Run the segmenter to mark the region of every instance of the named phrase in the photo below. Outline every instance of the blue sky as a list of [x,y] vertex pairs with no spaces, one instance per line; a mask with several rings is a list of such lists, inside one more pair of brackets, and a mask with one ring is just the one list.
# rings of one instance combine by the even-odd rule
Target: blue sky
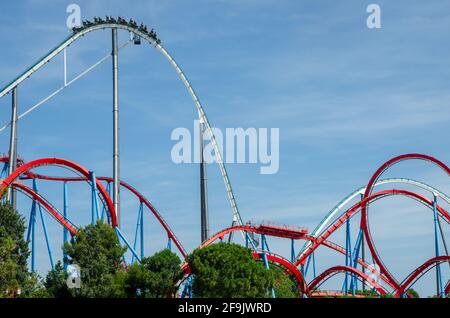
[[[84,19],[107,15],[131,17],[155,28],[164,46],[182,67],[202,101],[212,125],[224,129],[228,127],[280,128],[280,171],[274,175],[260,175],[258,165],[228,165],[228,171],[243,219],[268,220],[313,228],[340,199],[367,182],[378,166],[394,155],[411,152],[428,153],[450,164],[450,155],[447,139],[450,120],[448,83],[450,71],[448,32],[450,28],[450,4],[446,1],[376,1],[382,9],[382,29],[370,31],[366,26],[366,6],[375,1],[346,0],[342,1],[223,1],[88,1],[78,1]],[[170,158],[172,129],[179,127],[192,128],[196,113],[190,97],[165,59],[148,45],[126,47],[120,54],[120,94],[122,178],[142,191],[166,218],[188,250],[198,245],[200,235],[198,165],[174,165]],[[63,157],[76,161],[101,175],[112,175],[111,104],[111,65],[108,61],[21,121],[19,125],[19,154],[27,161],[42,157]],[[2,2],[0,9],[2,49],[0,53],[0,87],[6,84],[70,34],[65,26],[69,1],[31,1]],[[371,230],[382,258],[400,280],[434,254],[432,214],[414,201],[395,198],[375,203],[371,211]],[[61,55],[19,88],[20,113],[63,84]],[[90,34],[69,48],[69,79],[110,52],[110,32]],[[231,213],[218,167],[208,166],[210,219],[212,233],[231,224]],[[416,178],[450,193],[449,177],[425,163],[411,162],[392,169],[386,176]],[[69,189],[74,218],[81,223],[89,221],[89,189],[77,184]],[[165,238],[152,218],[146,220],[150,227],[146,233],[146,249],[149,254],[165,246]],[[123,195],[123,230],[132,234],[137,207],[131,196]],[[62,207],[61,185],[41,183],[42,192],[58,207]],[[424,295],[432,294],[434,278],[431,272],[415,287]],[[10,96],[0,99],[0,125],[9,121]],[[341,257],[324,252],[321,270],[344,261]],[[55,251],[61,243],[61,229],[48,221]],[[42,271],[49,267],[42,241],[38,264]],[[0,133],[2,152],[8,151],[8,131]],[[274,241],[274,249],[286,254],[288,242]],[[31,203],[23,198],[20,205],[27,212]],[[338,289],[340,280],[336,277],[328,286]],[[334,240],[343,245],[342,235],[337,233]],[[123,33],[120,38],[124,42],[129,34]]]

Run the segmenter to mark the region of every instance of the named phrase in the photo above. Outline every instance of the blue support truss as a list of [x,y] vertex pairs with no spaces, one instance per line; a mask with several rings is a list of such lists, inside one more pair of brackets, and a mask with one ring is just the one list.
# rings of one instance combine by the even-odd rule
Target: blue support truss
[[[267,255],[264,250],[260,255],[260,256],[263,260],[263,262],[265,266],[268,269],[266,270],[270,270],[269,263],[267,257]],[[276,298],[275,289],[273,288],[271,288],[271,292],[272,298]]]
[[[102,209],[101,218],[103,222],[105,219],[105,215],[107,218],[107,223],[110,224],[111,224],[110,216],[105,205],[103,205]],[[106,191],[111,198],[111,183],[109,182],[107,182],[106,189]]]
[[122,240],[130,250],[134,258],[136,258],[138,262],[141,262],[141,258],[140,257],[136,252],[135,250],[124,236],[121,232],[119,228],[117,227],[114,228],[118,237],[119,241]]
[[[362,239],[364,234],[362,229],[360,229],[355,245],[352,256],[353,256],[353,268],[357,268],[359,256],[360,251],[362,243]],[[352,278],[351,283],[352,295],[355,295],[356,290],[358,285],[358,281],[356,275],[353,275]]]
[[[52,270],[54,270],[54,265],[52,249],[48,234],[47,226],[44,214],[42,208],[41,204],[33,200],[32,212],[33,217],[32,240],[32,270],[34,273],[35,269],[35,232],[36,210],[38,209],[44,233],[47,249]],[[36,179],[33,179],[33,192],[39,193],[37,185]]]
[[[68,193],[67,182],[63,182],[63,215],[65,220],[67,220],[68,214]],[[68,230],[64,226],[63,231],[63,244],[67,243],[68,241],[69,234]],[[68,256],[64,251],[63,254],[63,262],[64,270],[67,270],[68,262]]]
[[91,224],[95,224],[97,220],[101,219],[100,218],[99,211],[98,194],[96,182],[96,176],[94,171],[90,171],[91,191],[91,201],[92,205],[91,218]]
[[35,233],[36,213],[36,200],[33,200],[31,209],[30,216],[29,224],[27,234],[27,241],[32,243],[31,244],[31,272],[35,272]]
[[[351,240],[350,219],[351,218],[347,218],[346,223],[346,238],[345,259],[345,265],[348,266],[352,266],[352,254],[351,247],[352,249]],[[352,275],[347,272],[346,271],[342,291],[344,294],[348,294],[349,288],[349,279],[353,281],[353,275]]]
[[294,262],[296,257],[295,250],[295,243],[294,239],[291,239],[291,260],[292,264]]
[[144,207],[142,201],[140,204],[140,255],[141,259],[144,258],[145,251],[144,250]]
[[[143,212],[143,208],[144,210],[143,202],[141,202],[139,207],[136,225],[134,240],[133,244],[133,248],[135,251],[137,247],[138,235],[140,239],[140,254],[141,260],[144,256],[144,233]],[[134,263],[134,256],[132,256],[131,264],[132,263]]]
[[312,252],[310,256],[309,254],[307,261],[306,266],[304,269],[304,275],[305,279],[308,272],[311,261],[312,259],[313,273],[313,280],[316,276],[316,272],[315,257],[315,252]]
[[[438,232],[439,234],[438,217],[439,217],[437,211],[437,197],[438,196],[434,195],[433,201],[433,205],[434,227],[434,235],[435,251],[435,255],[436,257],[440,256],[440,246],[439,237]],[[439,262],[436,266],[437,288],[437,296],[441,298],[445,297],[441,268]]]
[[[9,166],[8,162],[5,162],[2,169],[0,173],[0,179],[6,179],[6,178],[8,175],[8,168]],[[2,200],[1,200],[4,205],[6,202],[7,196],[3,196]]]
[[270,249],[267,242],[266,237],[264,234],[261,234],[261,247],[263,251],[267,250],[270,254]]
[[171,237],[168,237],[167,249],[171,251],[172,249],[172,241]]
[[181,298],[192,298],[192,275],[190,275],[187,279],[187,280],[184,286],[181,296]]

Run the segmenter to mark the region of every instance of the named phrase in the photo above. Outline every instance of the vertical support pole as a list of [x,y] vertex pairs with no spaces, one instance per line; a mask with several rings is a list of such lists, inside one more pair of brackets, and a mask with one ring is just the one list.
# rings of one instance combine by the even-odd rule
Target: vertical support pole
[[267,250],[270,254],[270,251],[266,238],[264,234],[261,234],[261,240],[262,250],[265,251]]
[[[8,162],[5,162],[3,165],[3,167],[0,173],[0,179],[4,179],[8,176],[9,166]],[[3,196],[1,200],[2,204],[5,204],[7,200],[7,195],[5,196]]]
[[187,279],[187,280],[184,286],[183,291],[181,295],[181,298],[192,298],[192,275],[190,275]]
[[315,256],[315,252],[312,253],[313,270],[313,279],[317,278],[316,277],[316,267]]
[[[8,176],[16,169],[17,163],[17,120],[18,122],[17,113],[17,86],[12,91],[12,100],[11,123],[10,131],[9,150],[9,157]],[[16,209],[16,192],[11,185],[7,193],[7,201],[9,201],[14,209]]]
[[295,243],[294,239],[291,239],[291,262],[293,263],[295,260]]
[[[139,262],[141,262],[141,260],[139,256],[136,252],[135,250],[128,241],[122,233],[118,227],[115,227],[114,229],[117,235],[119,241],[119,243],[121,239],[126,245],[132,254],[138,261]],[[125,259],[124,256],[123,259]]]
[[[107,223],[110,224],[110,217],[107,211],[107,208],[104,204],[102,208],[101,219],[104,220],[105,218],[105,214],[107,218]],[[111,195],[111,186],[110,182],[107,182],[106,188],[106,192],[107,192],[110,197]]]
[[42,206],[38,203],[39,212],[44,232],[47,248],[50,262],[51,268],[53,271],[54,269],[54,264],[52,250],[50,242],[48,235],[48,232],[46,223],[43,211],[42,210]]
[[[233,218],[231,226],[232,227],[236,226],[236,224],[238,224],[237,218],[234,215]],[[228,240],[228,243],[231,243],[233,239],[233,236],[234,232],[230,232]]]
[[[361,257],[363,262],[365,263],[365,237],[364,233],[362,233],[361,242]],[[366,284],[365,280],[362,280],[362,292],[364,293],[366,289]],[[366,267],[362,266],[362,271],[364,275],[365,273],[365,268]],[[360,199],[362,202],[363,198],[363,194],[360,194]],[[362,229],[361,230],[362,232]]]
[[8,171],[9,167],[8,169],[9,166],[7,162],[5,162],[3,166],[2,170],[0,174],[0,178],[3,179],[5,179],[8,175]]
[[309,255],[307,259],[306,266],[304,266],[304,272],[302,274],[304,275],[302,276],[306,278],[306,276],[308,273],[309,267],[312,257],[312,255]]
[[143,259],[144,255],[144,211],[143,204],[141,201],[140,208],[140,251],[141,259]]
[[202,120],[200,118],[199,125],[199,133],[200,139],[199,143],[200,147],[199,146],[200,155],[199,153],[200,163],[200,183],[201,205],[201,243],[207,240],[209,236],[209,217],[208,213],[207,190],[207,175],[206,164],[204,160],[204,134],[205,126]]
[[[63,215],[65,220],[67,220],[68,212],[68,195],[67,182],[64,182],[63,185]],[[67,268],[68,262],[68,256],[64,251],[63,256],[63,262],[64,270],[68,269]],[[68,231],[64,226],[63,233],[63,244],[64,244],[68,242]]]
[[[359,255],[361,246],[362,240],[364,234],[362,230],[360,230],[356,241],[354,250],[352,255],[353,263],[353,267],[357,269]],[[352,294],[354,295],[357,289],[358,285],[358,281],[355,275],[352,275],[352,284],[351,282]],[[364,268],[364,266],[361,267]]]
[[31,241],[31,272],[35,272],[35,225],[36,205],[36,201],[37,200],[33,199],[31,211],[30,215],[29,226],[27,236],[27,241]]
[[[345,265],[348,266],[352,266],[351,249],[351,241],[350,234],[351,236],[350,229],[350,219],[349,217],[346,221],[346,244],[345,253],[346,251],[345,258]],[[348,283],[349,277],[350,276],[347,271],[345,274],[344,289],[344,294],[348,294],[349,287]]]
[[[438,234],[439,230],[438,225],[437,201],[437,195],[433,194],[434,198],[433,199],[433,207],[434,223],[434,227],[435,249],[435,255],[436,257],[440,256],[439,238]],[[441,269],[439,262],[436,266],[436,286],[437,294],[436,292],[437,297],[442,298],[444,297],[443,285]]]
[[[135,233],[133,244],[133,249],[136,250],[137,242],[138,238],[138,234],[140,233],[139,229],[140,229],[141,216],[142,210],[142,202],[141,202],[139,207],[137,219]],[[134,262],[134,257],[132,254],[131,263],[132,265]]]
[[[261,255],[263,260],[263,262],[267,270],[270,270],[269,263],[267,258],[267,254],[263,251]],[[276,296],[274,288],[271,288],[271,290],[272,298],[276,298]]]
[[168,237],[167,249],[171,251],[172,243],[171,237]]
[[120,167],[119,144],[119,107],[118,84],[118,41],[117,28],[112,28],[112,50],[113,72],[113,200],[118,226],[120,226]]
[[[54,270],[54,264],[51,245],[48,235],[48,232],[46,223],[43,211],[42,212],[42,207],[40,203],[36,203],[39,210],[40,217],[44,233],[47,249],[52,270]],[[39,193],[37,185],[36,179],[33,179],[33,190],[37,193]],[[35,214],[36,216],[36,211]]]
[[96,176],[94,171],[90,171],[91,191],[91,223],[93,226],[100,217],[99,214],[99,206],[97,194]]

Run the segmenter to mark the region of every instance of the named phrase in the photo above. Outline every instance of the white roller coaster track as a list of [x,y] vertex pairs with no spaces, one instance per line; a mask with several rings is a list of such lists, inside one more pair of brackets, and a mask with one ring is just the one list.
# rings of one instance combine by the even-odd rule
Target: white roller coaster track
[[[314,237],[318,237],[322,232],[329,224],[332,220],[336,219],[336,216],[342,209],[345,206],[354,199],[364,194],[366,187],[362,187],[347,196],[332,209],[328,213],[317,226],[314,230],[310,235]],[[435,188],[422,182],[416,180],[404,178],[390,178],[377,181],[376,186],[392,183],[401,183],[416,186],[427,191],[435,195],[443,200],[450,205],[450,199],[447,195]],[[297,259],[302,256],[312,243],[309,241],[305,243],[305,244],[298,255],[297,254]],[[448,222],[444,217],[443,219],[448,223]],[[344,209],[343,213],[347,212]],[[422,203],[424,202],[418,201]]]
[[70,36],[31,67],[10,83],[0,91],[0,98],[7,94],[46,64],[49,62],[65,49],[78,39],[86,34],[97,30],[106,29],[111,29],[115,28],[129,31],[146,40],[158,50],[170,63],[177,73],[179,77],[188,91],[194,103],[199,115],[199,120],[204,123],[214,148],[216,158],[226,189],[228,199],[231,205],[233,221],[239,225],[243,224],[232,189],[225,166],[223,162],[222,156],[209,122],[202,106],[192,86],[182,70],[173,58],[161,44],[148,34],[142,31],[136,26],[130,24],[112,23],[99,23],[84,28]]

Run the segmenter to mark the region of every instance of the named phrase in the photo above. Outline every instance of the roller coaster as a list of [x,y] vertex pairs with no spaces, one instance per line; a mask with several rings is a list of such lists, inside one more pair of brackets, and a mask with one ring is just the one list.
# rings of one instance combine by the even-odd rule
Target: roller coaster
[[[62,226],[64,243],[76,235],[80,225],[74,223],[69,212],[68,187],[71,183],[86,183],[91,193],[91,224],[101,219],[111,225],[120,241],[127,246],[131,254],[126,263],[139,262],[145,255],[145,236],[144,213],[154,218],[167,237],[167,248],[173,249],[184,259],[188,255],[179,238],[149,199],[131,185],[120,179],[118,134],[118,63],[117,59],[118,51],[131,42],[138,44],[144,39],[166,58],[184,85],[191,97],[203,128],[210,137],[231,208],[232,221],[231,226],[205,238],[198,248],[202,248],[220,241],[231,242],[235,240],[234,232],[240,233],[246,247],[250,248],[255,259],[264,263],[266,267],[275,266],[281,267],[297,287],[299,297],[365,297],[357,290],[369,290],[374,297],[386,295],[405,298],[411,297],[410,290],[414,284],[433,268],[436,272],[436,296],[445,298],[450,292],[450,280],[444,281],[442,266],[450,262],[443,226],[450,224],[450,215],[443,204],[450,205],[450,197],[436,188],[420,181],[406,178],[393,178],[381,179],[384,173],[393,166],[408,160],[419,160],[429,162],[450,176],[450,168],[444,163],[433,157],[422,154],[404,154],[388,160],[378,168],[366,185],[351,193],[329,211],[312,232],[305,228],[271,223],[244,223],[238,208],[222,156],[204,109],[192,86],[183,71],[163,46],[155,31],[130,19],[108,17],[83,22],[83,25],[73,28],[72,34],[36,63],[0,90],[0,99],[11,93],[12,99],[11,121],[1,128],[0,133],[10,126],[10,138],[9,153],[0,157],[0,162],[3,166],[0,176],[1,182],[0,196],[4,202],[17,203],[17,193],[21,193],[32,202],[26,239],[31,243],[31,270],[36,272],[36,222],[40,217],[51,267],[55,262],[46,222],[48,215]],[[113,60],[113,100],[114,122],[113,177],[101,176],[77,163],[63,158],[40,158],[28,162],[17,156],[17,121],[41,106],[109,58]],[[414,199],[432,212],[434,228],[434,257],[429,259],[402,278],[395,277],[384,263],[371,234],[369,223],[369,206],[382,199],[393,196]],[[71,81],[67,81],[66,74],[64,84],[53,93],[20,115],[17,114],[17,91],[21,84],[61,53],[65,55],[67,49],[82,37],[92,32],[108,29],[112,31],[112,52],[87,69]],[[128,191],[138,203],[137,219],[133,238],[125,235],[121,228],[121,214],[119,197],[121,189]],[[37,185],[40,180],[63,184],[63,212],[59,211],[38,189]],[[343,264],[339,262],[317,275],[315,251],[324,248],[334,253]],[[192,278],[188,263],[183,263],[182,268],[185,275],[179,283],[179,297],[191,297]],[[279,255],[269,248],[268,238],[276,238],[288,241],[290,245],[290,258]],[[344,276],[342,289],[337,291],[319,289],[328,280],[341,272]],[[39,167],[61,167],[70,171],[71,175],[49,175],[35,172]],[[330,240],[341,227],[345,232],[345,246],[341,246]],[[119,48],[117,36],[118,30],[131,33],[130,40]],[[351,221],[359,223],[356,241],[352,245]],[[66,267],[69,261],[63,254],[63,262]],[[304,243],[300,249],[296,248],[297,241]],[[392,189],[375,189],[395,185]],[[276,298],[276,290],[271,294]],[[419,191],[410,191],[412,187]],[[373,265],[367,260],[372,259]]]

